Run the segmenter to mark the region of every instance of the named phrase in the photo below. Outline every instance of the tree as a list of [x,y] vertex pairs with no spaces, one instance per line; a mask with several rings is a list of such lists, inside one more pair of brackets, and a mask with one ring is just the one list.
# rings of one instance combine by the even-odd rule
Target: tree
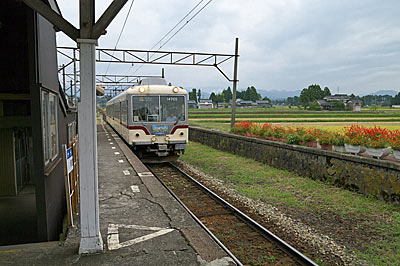
[[400,92],[393,98],[392,103],[394,105],[400,105]]
[[316,111],[321,111],[322,109],[322,108],[318,102],[316,101],[318,100],[315,100],[309,103],[309,110]]
[[265,97],[261,99],[264,101],[267,101],[271,104],[272,101],[266,96]]
[[197,94],[198,98],[198,102],[200,102],[201,96],[201,90],[199,89]]
[[325,87],[323,93],[324,98],[326,96],[330,96],[331,94],[331,93],[328,87]]
[[248,100],[249,100],[254,102],[258,100],[261,100],[261,95],[259,94],[254,86],[250,86],[252,87],[248,87],[246,91],[247,96]]
[[196,101],[197,104],[197,91],[194,87],[190,93],[189,91],[189,100],[193,100]]
[[210,99],[211,99],[213,103],[217,102],[216,98],[217,100],[217,98],[216,94],[213,92],[212,92],[209,98]]
[[[311,85],[307,88],[304,88],[301,92],[300,97],[300,101],[304,107],[305,110],[310,104],[312,102],[316,100],[321,99],[325,96],[324,95],[325,89],[323,92],[322,90],[320,86],[321,85],[319,85],[315,84]],[[326,86],[326,93],[330,92],[328,88]]]
[[227,88],[227,89],[222,92],[224,99],[226,103],[229,103],[232,98],[233,93],[232,92],[230,87]]

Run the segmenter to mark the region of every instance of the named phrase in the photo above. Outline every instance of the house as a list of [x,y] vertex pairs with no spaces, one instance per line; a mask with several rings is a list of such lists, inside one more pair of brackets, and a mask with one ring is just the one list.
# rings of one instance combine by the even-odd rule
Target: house
[[361,111],[362,101],[353,99],[349,96],[346,94],[336,94],[334,95],[326,96],[322,99],[318,100],[317,101],[323,110],[334,110],[337,103],[343,103],[346,110],[357,111]]
[[[56,34],[54,26],[43,17],[20,1],[10,0],[2,0],[0,4],[0,30],[1,40],[8,40],[0,42],[0,52],[2,60],[0,75],[1,80],[0,95],[0,204],[0,229],[0,245],[19,244],[33,242],[58,240],[66,212],[66,200],[64,182],[63,144],[67,144],[75,137],[77,130],[77,114],[76,109],[68,105],[67,98],[58,79],[56,40]],[[60,13],[57,3],[53,0],[42,1],[51,7],[56,13]]]
[[331,110],[332,106],[333,105],[325,100],[317,100],[318,104],[321,106],[322,110]]
[[257,107],[261,107],[264,108],[268,107],[272,107],[272,104],[268,101],[262,100],[258,100],[257,102],[256,100]]
[[201,109],[213,109],[214,107],[213,103],[211,99],[200,99],[198,104],[198,108]]
[[189,100],[188,103],[188,109],[197,109],[198,107],[196,101],[192,100]]
[[361,111],[362,101],[360,100],[351,100],[346,103],[346,108],[350,109],[348,110],[357,111]]

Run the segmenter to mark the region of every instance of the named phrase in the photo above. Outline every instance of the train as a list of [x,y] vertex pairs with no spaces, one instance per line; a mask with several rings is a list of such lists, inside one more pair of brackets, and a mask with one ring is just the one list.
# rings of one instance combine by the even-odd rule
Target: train
[[141,80],[138,84],[127,89],[107,102],[105,114],[106,122],[128,143],[135,154],[145,162],[160,162],[176,160],[179,156],[184,153],[188,142],[188,95],[186,90],[181,87],[169,85],[164,78],[149,78]]

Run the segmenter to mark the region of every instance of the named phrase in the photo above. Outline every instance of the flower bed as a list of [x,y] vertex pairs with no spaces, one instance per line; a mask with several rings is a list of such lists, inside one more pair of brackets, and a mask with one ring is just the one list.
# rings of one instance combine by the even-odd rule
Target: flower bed
[[[377,127],[370,128],[357,125],[352,125],[349,127],[345,127],[343,132],[336,131],[338,132],[323,131],[316,128],[307,128],[299,127],[295,128],[274,126],[270,123],[260,124],[249,122],[240,122],[235,124],[231,131],[237,134],[250,136],[289,143],[290,144],[303,145],[313,147],[317,140],[322,148],[331,150],[333,146],[335,151],[338,150],[342,151],[341,147],[345,145],[353,147],[360,147],[359,151],[365,151],[365,147],[372,151],[375,149],[383,149],[387,150],[391,148],[394,150],[395,155],[400,154],[400,130],[389,130],[385,128]],[[373,151],[371,156],[377,157]],[[396,155],[395,158],[399,159]]]

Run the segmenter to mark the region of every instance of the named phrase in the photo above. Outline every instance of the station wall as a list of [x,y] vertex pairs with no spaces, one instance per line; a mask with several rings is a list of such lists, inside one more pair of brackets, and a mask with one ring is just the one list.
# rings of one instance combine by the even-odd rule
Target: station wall
[[297,174],[332,183],[353,191],[357,191],[366,195],[373,195],[379,199],[400,204],[400,163],[369,158],[306,147],[302,146],[292,145],[266,140],[236,135],[223,131],[200,128],[191,126],[189,130],[189,139],[212,147],[227,152],[254,159],[280,169],[288,170]]

